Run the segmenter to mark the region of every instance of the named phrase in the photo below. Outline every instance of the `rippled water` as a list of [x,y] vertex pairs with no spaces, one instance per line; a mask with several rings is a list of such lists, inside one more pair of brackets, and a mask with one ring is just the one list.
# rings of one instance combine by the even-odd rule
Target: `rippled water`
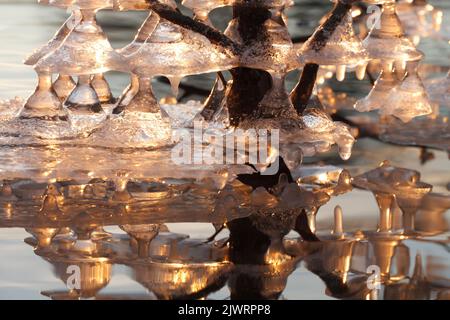
[[[23,58],[39,45],[46,42],[65,19],[66,14],[63,10],[36,5],[33,1],[0,1],[0,99],[9,99],[15,96],[26,97],[33,91],[36,81],[35,73],[31,68],[22,64]],[[0,224],[0,299],[24,298],[29,299],[48,299],[43,291],[64,291],[65,287],[57,267],[49,263],[50,258],[43,259],[23,240],[31,236],[22,228],[10,228],[13,224]],[[330,152],[322,157],[327,163],[346,168],[353,175],[359,174],[376,166],[387,158],[393,165],[419,170],[423,180],[433,185],[433,192],[449,195],[448,188],[450,181],[449,161],[446,152],[434,151],[434,159],[422,165],[419,160],[420,150],[416,148],[395,146],[368,139],[362,139],[357,142],[351,160],[344,162]],[[205,239],[215,232],[212,222],[219,223],[204,214],[213,206],[200,187],[183,199],[181,204],[172,203],[171,217],[166,219],[158,201],[159,215],[144,213],[143,221],[157,223],[165,222],[171,233],[189,234],[191,238]],[[318,230],[331,230],[333,222],[333,208],[339,204],[344,210],[344,229],[349,231],[377,229],[378,209],[371,193],[359,190],[333,198],[319,210],[317,225]],[[424,269],[434,286],[443,285],[448,287],[440,297],[448,297],[450,276],[449,263],[448,233],[443,233],[443,239],[437,237],[436,242],[407,240],[397,246],[401,260],[398,264],[412,274],[415,256],[419,252],[426,263]],[[55,174],[55,170],[66,155],[78,151],[70,147],[43,149],[4,149],[0,163],[1,168],[8,168],[8,163],[14,163],[14,170],[19,166],[29,175],[48,172]],[[112,275],[108,285],[100,291],[103,298],[118,297],[155,298],[155,293],[149,293],[144,284],[149,271],[126,263],[121,265],[120,260],[112,266]],[[286,268],[286,284],[280,298],[293,299],[329,299],[337,297],[326,293],[325,281],[306,267],[311,268],[311,262],[306,260],[298,263],[295,269]],[[99,21],[115,48],[122,47],[133,38],[136,30],[145,18],[145,13],[122,13],[100,12]],[[328,0],[318,1],[300,1],[289,13],[289,29],[293,37],[311,34],[320,18],[331,6]],[[425,38],[418,47],[426,53],[426,63],[444,67],[449,67],[450,50],[447,43]],[[331,80],[332,86],[351,95],[362,96],[371,88],[368,81],[358,82],[352,78],[342,84]],[[110,161],[127,163],[131,166],[145,165],[153,153],[149,152],[112,156]],[[40,202],[21,202],[21,211],[29,214],[20,214],[19,225],[26,226],[35,212],[39,210]],[[119,73],[109,73],[107,77],[116,96],[128,85],[129,77]],[[81,170],[96,158],[86,151],[72,169],[89,178],[95,173]],[[212,87],[213,76],[186,77],[185,82],[200,88]],[[224,299],[230,297],[232,285],[223,287],[207,296],[212,299]],[[444,25],[448,25],[450,20],[450,2],[443,1],[430,1],[444,10]],[[157,81],[154,88],[159,99],[170,93],[169,85]],[[213,19],[219,19],[218,25],[223,29],[230,11],[224,10],[214,13]],[[41,167],[28,167],[27,156],[38,158],[44,156]],[[153,176],[171,168],[156,167],[154,163],[145,173]],[[123,241],[111,243],[106,242],[120,252],[125,251]],[[439,225],[448,232],[449,211]],[[288,86],[292,87],[298,74],[294,72],[288,76]],[[124,235],[123,231],[116,227],[110,226],[105,230]],[[118,210],[114,204],[104,204],[103,210]],[[159,190],[152,195],[158,199],[164,195],[164,190]],[[34,191],[38,196],[45,190],[45,184]],[[190,200],[197,205],[191,210],[185,210]],[[399,298],[395,294],[395,289],[391,289],[392,298]],[[202,99],[197,94],[188,98]],[[5,207],[2,212],[5,216],[9,211]],[[25,194],[35,194],[25,188]],[[139,205],[131,209],[139,212]],[[109,271],[107,267],[103,267],[102,272]],[[162,234],[160,241],[167,235]],[[297,250],[293,244],[291,250]],[[199,256],[205,253],[200,250]]]

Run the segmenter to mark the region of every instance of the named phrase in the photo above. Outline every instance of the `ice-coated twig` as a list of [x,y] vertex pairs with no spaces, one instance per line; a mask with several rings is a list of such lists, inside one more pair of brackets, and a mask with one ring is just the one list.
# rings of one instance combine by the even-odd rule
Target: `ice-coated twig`
[[[350,1],[342,0],[338,0],[333,10],[327,19],[319,28],[318,32],[314,33],[312,43],[314,50],[318,51],[325,46],[329,38],[333,33],[333,32],[346,16],[346,15],[351,8],[351,3],[356,1],[348,0]],[[304,111],[313,91],[319,67],[317,64],[313,64],[307,63],[303,70],[302,75],[298,83],[293,90],[291,94],[291,100],[298,113],[300,114]]]
[[200,34],[204,36],[213,43],[224,47],[229,49],[235,54],[239,54],[239,46],[233,41],[222,33],[208,25],[193,19],[180,13],[169,6],[161,3],[157,0],[146,0],[149,6],[149,9],[153,10],[156,13],[162,18],[167,20],[177,25],[192,31]]

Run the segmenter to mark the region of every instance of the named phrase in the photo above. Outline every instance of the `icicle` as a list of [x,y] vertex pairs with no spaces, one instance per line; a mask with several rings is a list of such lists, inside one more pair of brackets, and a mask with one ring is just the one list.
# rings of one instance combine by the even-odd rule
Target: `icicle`
[[336,206],[334,210],[334,226],[333,233],[334,235],[341,236],[343,233],[343,214],[342,209],[340,206]]
[[365,63],[358,65],[356,68],[356,78],[359,80],[363,80],[365,76],[367,65],[367,63]]
[[346,67],[346,65],[338,65],[336,69],[336,79],[341,82],[345,79]]
[[52,86],[52,78],[49,72],[38,71],[38,85],[34,93],[30,96],[25,104],[23,109],[20,114],[20,118],[36,118],[48,120],[67,120],[67,112],[63,108],[61,103]]
[[178,95],[179,91],[179,85],[182,79],[182,77],[174,76],[169,76],[167,77],[169,80],[171,85],[171,89],[172,93],[175,97],[175,99]]

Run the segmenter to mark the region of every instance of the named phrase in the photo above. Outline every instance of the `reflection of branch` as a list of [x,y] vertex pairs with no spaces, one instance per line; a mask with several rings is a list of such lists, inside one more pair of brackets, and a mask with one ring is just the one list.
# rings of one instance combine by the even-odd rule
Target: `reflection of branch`
[[302,211],[297,218],[295,224],[294,230],[299,233],[303,240],[309,242],[317,242],[321,240],[311,231],[311,230],[308,224],[307,214],[305,210],[303,208]]
[[157,0],[146,0],[149,6],[149,8],[159,15],[160,17],[169,21],[186,29],[193,31],[202,35],[209,39],[213,43],[227,48],[235,54],[239,52],[239,48],[237,44],[229,38],[222,33],[211,27],[201,22],[195,20],[178,12],[167,5],[161,3]]

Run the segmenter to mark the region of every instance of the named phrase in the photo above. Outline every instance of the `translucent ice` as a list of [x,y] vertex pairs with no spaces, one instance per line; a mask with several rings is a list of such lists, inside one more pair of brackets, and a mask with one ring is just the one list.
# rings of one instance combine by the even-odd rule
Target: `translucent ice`
[[76,19],[75,14],[72,14],[49,42],[38,49],[35,50],[31,55],[27,57],[24,63],[27,65],[34,65],[43,57],[49,53],[57,49],[67,36],[72,30],[74,26],[74,19]]
[[137,51],[138,51],[155,29],[160,20],[158,15],[150,11],[149,15],[144,22],[138,31],[138,32],[132,42],[123,48],[116,51],[124,56],[127,56]]
[[407,74],[404,80],[393,89],[390,93],[387,102],[381,110],[381,115],[393,115],[399,118],[404,122],[409,122],[412,118],[424,115],[430,114],[432,110],[426,91],[417,71],[418,62],[409,62],[407,69]]
[[149,112],[128,111],[118,115],[111,115],[110,120],[104,123],[104,125],[90,136],[90,144],[115,148],[155,148],[171,144],[171,127],[170,123],[167,119],[163,119],[160,112],[153,113]]
[[41,59],[35,66],[35,70],[44,70],[48,72],[70,75],[83,75],[103,73],[112,70],[126,70],[126,65],[121,55],[114,51],[100,26],[96,23],[95,10],[82,10],[82,20],[65,39],[58,48]]
[[379,109],[386,107],[386,102],[391,90],[400,82],[392,71],[388,64],[384,64],[381,72],[373,87],[368,96],[356,102],[354,106],[357,111],[364,112]]
[[53,84],[53,87],[58,97],[60,98],[61,102],[64,102],[68,97],[75,87],[76,85],[74,81],[71,76],[65,75],[61,75],[61,73]]
[[210,42],[206,37],[194,32],[175,25],[161,18],[155,30],[142,47],[136,52],[127,57],[130,69],[135,74],[146,77],[160,75],[171,77],[182,77],[188,75],[206,73],[230,69],[236,65],[236,59],[233,55],[223,48]]
[[25,118],[38,118],[50,120],[60,119],[61,120],[67,120],[67,111],[63,109],[62,104],[52,86],[51,74],[44,72],[38,72],[38,85],[33,94],[27,100],[20,114],[20,117]]
[[[367,53],[360,40],[355,34],[352,24],[352,16],[350,10],[343,20],[336,28],[329,38],[325,43],[318,43],[313,40],[315,36],[314,35],[304,43],[300,51],[300,60],[304,63],[315,63],[321,65],[352,66],[366,63],[368,59]],[[323,24],[314,33],[322,32]]]

